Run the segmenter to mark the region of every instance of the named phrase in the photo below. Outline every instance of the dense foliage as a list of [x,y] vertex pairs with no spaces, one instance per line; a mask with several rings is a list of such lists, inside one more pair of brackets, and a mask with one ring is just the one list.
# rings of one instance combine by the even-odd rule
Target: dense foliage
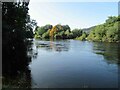
[[120,30],[119,28],[120,24],[119,26],[120,20],[120,16],[116,17],[117,16],[112,16],[108,17],[108,18],[104,24],[97,25],[89,28],[87,29],[73,29],[72,31],[68,25],[62,25],[58,24],[54,26],[50,25],[46,25],[41,27],[37,27],[35,31],[35,38],[42,38],[40,39],[46,38],[44,39],[48,38],[47,39],[51,38],[56,39],[70,39],[85,40],[99,41],[110,42],[119,42],[120,40]]
[[68,25],[64,25],[58,24],[54,26],[50,25],[40,26],[42,27],[37,26],[37,28],[35,30],[35,38],[46,39],[52,38],[53,39],[72,39],[78,37],[82,35],[82,30],[78,29],[75,29],[71,31],[70,27]]
[[76,38],[77,40],[81,40],[82,41],[86,40],[86,39],[88,35],[85,31],[84,34],[83,32],[81,36]]
[[[120,30],[119,25],[120,27],[119,23],[120,25],[120,16],[116,17],[117,16],[112,16],[108,17],[108,18],[104,24],[99,24],[101,25],[94,26],[89,29],[90,28],[86,29],[85,30],[89,30],[87,31],[85,31],[84,34],[83,32],[81,36],[76,38],[78,40],[89,40],[96,41],[111,42],[120,42]],[[82,29],[83,31],[85,29]]]
[[[33,29],[36,24],[37,24],[35,20],[31,20],[29,15],[28,13],[29,7],[28,9],[29,2],[2,2],[2,70],[3,84],[3,88],[5,85],[5,88],[7,84],[10,85],[17,85],[19,87],[27,87],[26,85],[30,86],[29,83],[30,83],[30,79],[27,78],[30,78],[30,72],[28,68],[28,65],[31,59],[31,57],[28,57],[27,52],[29,48],[28,47],[28,43],[27,39],[29,38],[33,38]],[[17,78],[20,77],[20,81],[15,81],[15,78]]]
[[112,17],[108,17],[108,18],[104,24],[98,25],[93,29],[91,31],[88,37],[86,38],[89,40],[98,41],[113,42],[119,42],[120,40],[120,30],[119,26],[120,22],[120,17],[110,16]]

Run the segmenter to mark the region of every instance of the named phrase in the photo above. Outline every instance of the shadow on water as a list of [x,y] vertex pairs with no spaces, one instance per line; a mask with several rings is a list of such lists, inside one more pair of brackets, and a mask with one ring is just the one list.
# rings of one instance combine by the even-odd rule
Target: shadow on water
[[108,64],[112,64],[112,63],[120,65],[120,43],[108,43],[98,42],[94,42],[94,46],[93,47],[94,53],[99,54],[97,55],[102,55]]
[[7,41],[7,42],[3,40],[2,55],[2,78],[3,76],[2,80],[3,88],[30,88],[31,86],[31,71],[30,71],[28,66],[31,61],[32,58],[29,54],[28,56],[28,52],[32,52],[32,41],[28,40],[25,41],[12,39],[12,40]]

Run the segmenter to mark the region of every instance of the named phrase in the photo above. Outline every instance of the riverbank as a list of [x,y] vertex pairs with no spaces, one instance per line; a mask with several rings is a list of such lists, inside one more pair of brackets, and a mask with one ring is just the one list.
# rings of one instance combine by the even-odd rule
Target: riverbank
[[86,38],[83,39],[79,38],[75,38],[75,40],[85,41],[98,42],[103,42],[116,43],[120,43],[120,41],[108,41],[96,40],[89,40]]

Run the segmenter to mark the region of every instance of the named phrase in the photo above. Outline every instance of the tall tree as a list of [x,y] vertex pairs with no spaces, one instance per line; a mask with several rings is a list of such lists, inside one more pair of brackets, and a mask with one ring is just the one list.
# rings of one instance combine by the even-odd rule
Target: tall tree
[[[30,25],[30,17],[28,13],[29,7],[28,9],[29,2],[2,2],[2,70],[2,76],[4,77],[3,84],[3,85],[6,84],[5,81],[6,77],[8,79],[7,82],[12,84],[14,83],[10,82],[11,77],[13,78],[17,78],[15,77],[18,76],[25,75],[22,73],[26,73],[26,76],[30,76],[25,72],[31,72],[28,69],[28,64],[32,58],[27,56],[28,45],[26,39],[29,37],[26,35],[28,32],[28,31],[32,32],[32,27]],[[16,83],[18,85],[19,85],[17,81]],[[21,85],[25,85],[27,84],[23,84]],[[14,80],[16,79],[12,79]],[[29,80],[28,82],[30,82]]]

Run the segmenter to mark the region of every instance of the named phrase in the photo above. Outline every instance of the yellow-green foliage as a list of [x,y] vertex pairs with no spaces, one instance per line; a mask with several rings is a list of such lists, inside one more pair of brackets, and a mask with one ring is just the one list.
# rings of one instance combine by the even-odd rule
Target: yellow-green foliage
[[87,34],[85,33],[83,33],[82,36],[75,38],[78,40],[82,40],[80,41],[86,40]]

